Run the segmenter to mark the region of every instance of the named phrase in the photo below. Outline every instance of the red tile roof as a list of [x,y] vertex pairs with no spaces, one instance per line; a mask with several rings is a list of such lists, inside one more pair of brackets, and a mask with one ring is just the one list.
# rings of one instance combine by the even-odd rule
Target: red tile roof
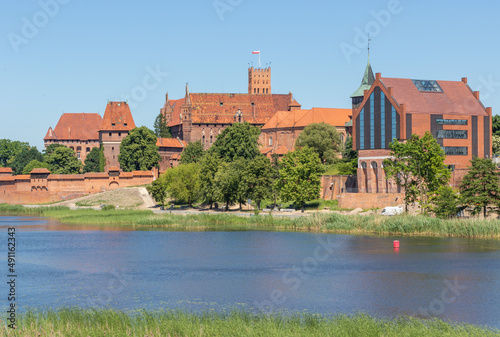
[[0,167],[0,173],[11,173],[13,172],[12,169],[13,168],[7,167]]
[[122,131],[129,131],[135,128],[135,124],[129,107],[126,102],[108,102],[104,115],[100,124],[99,130],[108,131],[113,131],[117,130]]
[[115,171],[113,172],[120,171],[119,167],[115,166],[111,166],[109,169],[109,171]]
[[48,174],[52,173],[46,168],[37,168],[33,169],[30,173],[31,174],[45,174],[50,173]]
[[[189,96],[193,110],[191,118],[193,123],[198,124],[231,124],[235,122],[235,114],[239,109],[242,113],[244,121],[254,124],[264,124],[278,111],[288,111],[290,106],[300,106],[300,104],[294,100],[291,93],[287,94],[258,95],[248,94],[236,94],[222,93],[218,94],[208,93],[191,93]],[[177,100],[170,100],[164,105],[173,107],[173,113],[169,122],[169,126],[177,125],[181,123],[181,108],[185,103],[185,98]]]
[[60,118],[54,130],[50,126],[44,139],[45,140],[79,140],[83,141],[90,140],[98,140],[99,138],[98,130],[102,119],[97,113],[65,113]]
[[303,128],[312,123],[320,123],[324,122],[337,127],[344,127],[346,122],[348,122],[352,113],[352,109],[321,108],[314,108],[310,110],[279,111],[262,127],[262,130],[281,128]]
[[160,147],[179,148],[185,148],[187,144],[183,141],[177,138],[158,138],[157,141],[156,145]]
[[427,114],[432,114],[473,115],[481,115],[486,116],[487,114],[480,101],[476,99],[467,84],[461,81],[436,81],[444,92],[433,92],[419,91],[411,79],[391,78],[380,78],[386,88],[393,87],[392,97],[396,100],[398,104],[405,104],[407,113],[416,114],[420,113]]

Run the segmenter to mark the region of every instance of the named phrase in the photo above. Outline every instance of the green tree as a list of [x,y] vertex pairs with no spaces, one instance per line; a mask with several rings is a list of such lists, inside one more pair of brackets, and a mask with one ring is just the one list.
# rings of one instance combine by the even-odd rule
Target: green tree
[[350,162],[354,160],[358,161],[358,151],[354,150],[353,145],[353,139],[350,135],[344,144],[343,144],[341,153],[342,155],[342,160],[346,162]]
[[492,138],[492,150],[494,155],[499,155],[500,153],[500,135],[493,135]]
[[24,149],[29,149],[29,144],[26,142],[14,141],[7,139],[0,139],[0,167],[4,167],[8,166],[8,162],[11,162],[16,155]]
[[258,140],[260,133],[260,128],[252,126],[248,123],[236,123],[223,130],[209,150],[211,153],[215,153],[222,159],[227,162],[231,162],[239,158],[244,158],[250,160],[261,154],[258,147]]
[[410,139],[404,142],[400,142],[396,140],[389,144],[391,151],[391,158],[384,160],[384,169],[388,178],[394,178],[397,184],[404,188],[405,196],[405,208],[408,209],[408,204],[418,201],[421,206],[422,212],[425,212],[428,204],[428,197],[436,193],[438,189],[449,181],[450,175],[450,170],[444,166],[445,155],[440,146],[430,132],[426,132],[422,139],[417,135],[413,134]]
[[319,156],[315,150],[309,147],[304,147],[288,153],[283,158],[280,165],[280,177],[277,182],[277,184],[282,200],[286,202],[293,202],[295,206],[303,209],[305,202],[318,199],[320,195],[321,181],[321,176],[323,169]]
[[59,147],[66,147],[63,145],[58,143],[54,143],[47,146],[46,147],[43,151],[44,158],[45,157],[46,157],[51,154],[52,154],[55,149]]
[[86,160],[85,158],[83,169],[83,173],[92,172],[103,172],[105,171],[100,169],[104,167],[105,166],[101,162],[101,161],[104,157],[101,153],[103,154],[103,149],[99,147],[94,147],[87,155]]
[[200,198],[200,186],[199,169],[198,165],[194,163],[183,164],[168,170],[164,174],[165,184],[167,193],[177,201],[177,202],[190,204],[190,206]]
[[492,116],[492,134],[495,135],[500,136],[500,115],[496,115]]
[[245,172],[248,165],[249,161],[244,158],[238,158],[233,162],[229,164],[229,168],[232,172],[235,177],[236,181],[236,191],[235,189],[236,197],[236,202],[239,203],[239,209],[242,210],[242,205],[246,203],[249,197],[248,191],[242,182],[244,178]]
[[9,165],[13,170],[13,174],[17,175],[22,174],[23,170],[27,164],[33,160],[38,160],[36,161],[42,162],[44,159],[41,153],[34,147],[29,148],[24,148],[18,153],[15,156],[10,162]]
[[500,193],[498,169],[491,159],[487,158],[479,158],[475,157],[471,162],[468,173],[464,176],[460,184],[460,191],[464,205],[465,206],[472,207],[472,214],[475,215],[483,211],[483,216],[486,217],[488,213],[488,205],[493,209],[498,209],[500,198]]
[[76,174],[80,173],[82,166],[81,162],[77,159],[75,151],[67,147],[64,146],[55,148],[53,152],[45,158],[46,163],[49,164],[49,170],[54,174]]
[[165,116],[161,113],[156,117],[154,124],[154,133],[156,137],[167,138],[171,138],[170,128],[168,127]]
[[257,208],[260,209],[260,205],[262,200],[272,197],[273,175],[273,171],[271,161],[266,156],[261,155],[256,157],[248,163],[242,177],[241,186],[244,195],[255,201]]
[[319,156],[323,164],[331,164],[335,161],[340,141],[340,137],[335,127],[323,122],[321,123],[313,123],[304,128],[297,139],[295,146],[298,147],[302,147],[307,146],[313,149]]
[[165,180],[160,177],[152,182],[152,184],[146,187],[148,191],[156,202],[159,204],[163,205],[167,194],[166,191]]
[[183,164],[194,163],[198,163],[203,156],[205,152],[204,147],[201,141],[198,141],[194,142],[190,142],[186,147],[181,154],[180,162]]
[[121,167],[125,172],[138,171],[146,171],[150,170],[154,167],[158,167],[161,158],[158,152],[158,146],[156,145],[157,139],[153,131],[144,126],[132,129],[130,134],[122,140],[120,147],[120,153],[118,157]]
[[213,204],[216,200],[215,180],[215,176],[218,170],[219,163],[221,162],[220,158],[216,154],[210,153],[205,153],[205,155],[201,158],[199,163],[200,171],[200,186],[202,197],[203,202],[210,205],[210,209],[212,209]]
[[229,207],[235,204],[238,200],[238,192],[239,182],[238,180],[240,176],[236,170],[234,170],[234,165],[231,163],[221,162],[218,167],[218,169],[214,177],[215,195],[216,200],[224,202],[226,206],[225,210],[227,211]]
[[430,198],[430,200],[432,203],[431,210],[438,218],[447,219],[456,217],[459,211],[461,210],[460,205],[460,199],[458,193],[452,188],[448,186],[441,186],[437,191],[435,195]]
[[36,168],[49,168],[49,166],[47,163],[38,161],[39,160],[33,159],[35,160],[30,161],[24,168],[22,172],[23,175],[29,175],[32,170]]

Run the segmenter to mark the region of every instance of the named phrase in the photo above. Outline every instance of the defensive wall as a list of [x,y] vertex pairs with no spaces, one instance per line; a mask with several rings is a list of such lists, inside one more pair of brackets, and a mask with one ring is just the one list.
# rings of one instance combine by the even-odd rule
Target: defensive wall
[[66,175],[52,174],[46,169],[34,169],[30,175],[21,175],[13,176],[11,168],[1,168],[0,173],[0,203],[17,204],[37,204],[54,202],[76,198],[91,194],[119,188],[139,185],[150,184],[154,179],[156,173],[149,171],[136,171],[130,172],[110,171],[107,173],[91,173]]

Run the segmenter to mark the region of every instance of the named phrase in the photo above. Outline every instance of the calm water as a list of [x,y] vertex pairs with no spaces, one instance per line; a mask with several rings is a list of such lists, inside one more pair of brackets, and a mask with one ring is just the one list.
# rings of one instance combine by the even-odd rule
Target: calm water
[[[88,228],[64,226],[44,219],[13,217],[0,217],[0,260],[5,279],[7,274],[7,227],[15,225],[17,242],[18,306],[39,308],[67,306],[90,307],[111,307],[128,311],[140,308],[180,308],[192,311],[243,309],[262,311],[314,312],[326,314],[365,312],[384,317],[401,315],[436,316],[444,319],[500,327],[500,240],[439,239],[435,238],[400,238],[401,248],[396,252],[392,246],[393,237],[378,237],[323,234],[245,231],[233,232],[195,232],[92,230]],[[7,305],[6,295],[0,295],[2,309]]]

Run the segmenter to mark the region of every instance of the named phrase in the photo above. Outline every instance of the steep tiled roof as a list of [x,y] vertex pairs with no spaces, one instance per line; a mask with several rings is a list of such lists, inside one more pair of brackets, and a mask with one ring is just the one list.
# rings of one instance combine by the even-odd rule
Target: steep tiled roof
[[308,110],[278,111],[262,128],[261,130],[281,128],[303,128],[312,123],[320,123],[324,122],[337,127],[342,127],[350,120],[350,116],[352,113],[352,109],[320,108],[315,108]]
[[369,60],[368,61],[367,66],[366,66],[363,78],[360,87],[350,96],[351,98],[356,97],[363,97],[364,95],[364,90],[369,90],[374,82],[375,78]]
[[104,115],[100,124],[99,130],[108,131],[127,131],[131,130],[135,128],[135,124],[129,107],[126,102],[108,102]]
[[60,118],[54,130],[50,126],[44,140],[83,140],[81,141],[90,140],[98,140],[99,138],[98,130],[102,119],[97,113],[65,113]]
[[[244,121],[254,124],[264,124],[277,111],[284,111],[288,110],[290,106],[300,106],[300,104],[293,99],[291,94],[254,95],[252,94],[236,94],[222,93],[218,94],[206,93],[191,93],[189,96],[192,106],[192,122],[196,124],[209,124],[213,123],[224,124],[231,124],[235,122],[235,113],[240,109]],[[168,104],[173,108],[173,113],[170,121],[169,126],[179,125],[181,122],[180,114],[182,105],[187,101],[184,98],[179,100],[169,100]]]
[[31,174],[45,174],[50,173],[48,174],[52,173],[46,168],[37,168],[33,169],[30,173]]
[[380,79],[386,88],[392,87],[392,95],[398,104],[405,104],[407,113],[416,114],[420,113],[429,114],[475,115],[479,115],[486,116],[487,114],[485,109],[480,102],[474,96],[467,84],[461,81],[437,81],[443,92],[430,92],[418,90],[412,79],[390,78],[382,78]]
[[186,142],[183,141],[177,138],[158,138],[157,141],[156,145],[160,147],[179,148],[183,148],[186,146]]
[[13,172],[12,169],[13,168],[7,167],[0,167],[0,173],[11,173]]

